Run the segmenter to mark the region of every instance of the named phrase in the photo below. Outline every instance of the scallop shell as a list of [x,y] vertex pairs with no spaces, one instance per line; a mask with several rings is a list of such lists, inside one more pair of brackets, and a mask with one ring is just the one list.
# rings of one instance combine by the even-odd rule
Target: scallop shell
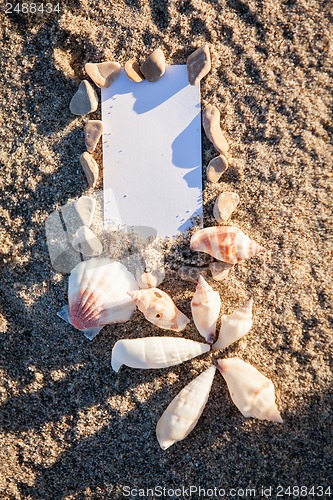
[[135,309],[135,305],[132,299],[129,297],[128,292],[137,289],[137,283],[133,276],[121,263],[105,258],[93,258],[89,260],[79,263],[72,271],[69,278],[68,297],[69,306],[66,306],[57,314],[82,332],[90,339],[94,338],[105,325],[113,323],[123,322],[130,319]]
[[205,228],[195,233],[191,238],[190,247],[192,250],[204,252],[214,257],[219,260],[232,264],[242,261],[255,255],[265,250],[265,249],[253,240],[251,239],[239,229],[235,227],[220,226],[212,226],[214,227]]
[[124,339],[117,341],[113,348],[111,365],[114,371],[118,372],[120,368],[123,364],[133,368],[149,369],[156,368],[163,368],[176,365],[207,352],[210,350],[210,346],[187,339],[170,337],[146,337],[148,338],[128,339]]
[[210,285],[205,280],[202,276],[199,276],[198,283],[194,295],[191,302],[191,307],[193,319],[197,329],[207,342],[212,343],[215,337],[216,325],[219,316],[221,303],[220,297],[218,292],[214,291]]
[[245,417],[254,417],[262,420],[266,420],[283,423],[282,419],[275,402],[275,395],[274,386],[271,380],[267,378],[252,366],[238,358],[229,358],[217,361],[217,367],[227,383],[231,398],[237,407]]
[[161,328],[178,332],[182,331],[190,321],[175,305],[169,295],[157,288],[152,288],[148,289],[144,289],[133,292],[129,292],[130,297],[133,299],[138,308],[144,315],[148,321]]
[[165,450],[178,441],[185,439],[195,427],[206,405],[214,378],[216,367],[212,366],[197,377],[185,387],[180,392],[171,402],[166,409],[157,423],[156,432],[158,441],[162,449]]
[[213,345],[213,350],[223,349],[227,347],[238,340],[249,332],[252,326],[252,312],[253,300],[252,298],[242,306],[237,309],[230,315],[222,315],[221,321],[222,321],[218,339]]

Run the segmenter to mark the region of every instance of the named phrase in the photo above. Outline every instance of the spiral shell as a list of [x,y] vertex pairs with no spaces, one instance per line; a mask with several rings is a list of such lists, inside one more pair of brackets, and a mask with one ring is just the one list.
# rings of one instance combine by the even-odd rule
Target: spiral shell
[[229,358],[217,361],[217,367],[227,383],[231,398],[237,407],[245,417],[254,417],[263,420],[267,420],[275,422],[283,423],[282,419],[275,402],[275,395],[274,386],[271,380],[267,378],[252,366],[238,358]]
[[230,315],[222,315],[221,322],[221,326],[218,339],[213,345],[213,350],[223,349],[227,347],[238,340],[249,332],[252,326],[252,312],[253,300],[252,298],[242,306],[237,309]]
[[214,291],[210,285],[205,280],[202,276],[199,276],[198,283],[194,295],[191,302],[191,307],[193,319],[197,329],[207,342],[212,343],[215,337],[216,326],[220,311],[221,300],[218,292]]
[[129,292],[130,297],[133,299],[138,308],[144,315],[147,320],[162,329],[171,330],[178,332],[182,331],[190,321],[175,305],[170,296],[163,291],[157,288],[152,288],[148,289],[144,289],[133,292]]
[[201,229],[192,236],[190,246],[192,250],[204,252],[214,257],[219,260],[231,264],[235,264],[253,256],[265,250],[265,249],[253,240],[251,239],[239,229],[235,227],[220,226],[215,226],[207,228]]
[[157,440],[164,451],[176,442],[186,438],[196,425],[206,405],[214,378],[216,367],[212,366],[197,377],[180,391],[180,392],[170,403],[162,415],[157,424],[156,430]]
[[128,339],[124,339],[117,341],[113,348],[111,365],[114,371],[118,372],[121,366],[124,365],[134,368],[148,369],[157,368],[163,368],[176,365],[207,352],[210,350],[210,346],[187,339],[170,337],[146,337],[148,338]]
[[68,297],[69,306],[62,309],[58,314],[61,317],[66,320],[76,328],[84,333],[90,339],[94,338],[104,325],[126,321],[130,319],[135,309],[135,304],[129,296],[127,292],[137,289],[137,284],[133,276],[121,263],[105,258],[93,258],[89,260],[79,263],[72,271],[69,278]]

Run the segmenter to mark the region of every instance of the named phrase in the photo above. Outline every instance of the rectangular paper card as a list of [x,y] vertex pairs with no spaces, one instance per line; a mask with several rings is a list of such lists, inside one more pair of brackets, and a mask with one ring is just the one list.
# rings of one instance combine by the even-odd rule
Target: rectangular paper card
[[102,116],[104,131],[103,142],[104,192],[104,219],[106,227],[147,226],[156,230],[158,236],[169,237],[182,233],[194,224],[193,218],[197,217],[196,223],[202,226],[202,179],[200,85],[192,86],[188,84],[186,65],[173,65],[167,67],[166,72],[161,79],[154,83],[146,81],[136,83],[130,80],[122,69],[120,77],[107,88],[102,88]]

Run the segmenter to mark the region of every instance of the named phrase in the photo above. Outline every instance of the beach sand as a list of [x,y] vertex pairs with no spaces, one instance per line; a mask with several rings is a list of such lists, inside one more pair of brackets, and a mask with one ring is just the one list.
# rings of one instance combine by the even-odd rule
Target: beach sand
[[[264,498],[261,487],[272,488],[272,499],[279,486],[327,487],[332,476],[332,385],[331,304],[332,248],[329,237],[332,218],[332,15],[329,2],[314,0],[262,1],[246,0],[134,0],[98,1],[75,0],[61,2],[60,11],[45,15],[5,14],[2,6],[1,82],[2,86],[0,247],[1,299],[0,322],[1,341],[0,498],[37,499],[123,498],[132,487],[131,499],[140,488],[169,487],[166,498],[177,498],[176,487],[223,488],[230,499],[234,488],[255,488],[255,496],[237,491],[238,498]],[[69,113],[69,103],[84,73],[84,63],[115,59],[123,65],[130,57],[142,61],[157,47],[162,47],[168,64],[184,64],[189,54],[204,42],[210,45],[213,69],[201,84],[202,104],[214,104],[221,110],[221,124],[230,146],[228,156],[230,168],[215,187],[207,184],[204,173],[205,226],[213,225],[212,208],[217,194],[225,189],[238,192],[241,202],[231,221],[268,249],[266,253],[235,266],[226,282],[207,281],[222,295],[221,314],[228,314],[251,296],[254,300],[254,324],[248,336],[222,352],[206,355],[173,368],[147,371],[123,368],[117,376],[110,368],[112,346],[118,339],[169,334],[147,322],[138,310],[126,324],[105,327],[92,343],[55,315],[66,302],[68,278],[52,269],[46,244],[45,221],[50,213],[83,194],[90,194],[78,158],[84,150],[83,125],[88,117],[75,117]],[[164,409],[181,389],[219,357],[237,356],[248,362],[273,381],[284,424],[244,418],[231,401],[222,376],[216,374],[209,401],[194,431],[183,441],[162,452],[155,436],[155,426]],[[176,243],[168,251],[169,269],[161,288],[170,294],[181,311],[189,315],[195,285],[177,278],[177,267],[196,258]],[[203,165],[215,156],[213,146],[203,136]],[[201,341],[192,322],[181,335]],[[94,156],[101,166],[102,156],[100,144]],[[100,119],[100,109],[88,118]]]

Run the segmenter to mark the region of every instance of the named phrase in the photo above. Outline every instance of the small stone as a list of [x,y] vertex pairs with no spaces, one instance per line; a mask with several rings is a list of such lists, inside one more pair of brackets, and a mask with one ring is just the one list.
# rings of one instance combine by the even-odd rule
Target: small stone
[[141,82],[145,79],[140,69],[140,67],[138,63],[132,59],[128,61],[127,61],[125,65],[125,71],[128,78],[137,83]]
[[213,144],[216,149],[221,153],[226,153],[229,148],[228,144],[221,130],[220,125],[220,113],[218,109],[214,106],[208,104],[204,109],[202,115],[203,128],[204,128],[207,137]]
[[231,268],[233,267],[233,265],[228,263],[222,262],[212,262],[209,264],[209,268],[212,274],[213,279],[216,281],[221,281],[227,278]]
[[206,170],[207,180],[212,183],[217,183],[220,178],[224,172],[228,169],[228,162],[226,157],[222,154],[217,157],[213,158],[209,163]]
[[187,65],[188,80],[191,85],[197,85],[201,80],[204,77],[208,74],[211,68],[211,61],[209,48],[207,44],[206,44],[196,50],[188,57],[186,65]]
[[195,283],[197,283],[200,276],[207,277],[208,273],[208,267],[183,266],[178,270],[178,274],[179,276],[182,280],[189,281]]
[[92,152],[94,151],[99,140],[103,132],[103,125],[102,121],[98,120],[89,120],[86,124],[84,128],[85,140],[85,144],[88,152]]
[[155,82],[160,79],[165,72],[166,67],[164,54],[160,48],[158,48],[151,54],[141,66],[140,69],[142,73],[149,82]]
[[94,82],[98,87],[103,88],[108,88],[111,84],[114,81],[120,76],[121,70],[121,65],[116,62],[105,62],[101,63],[85,63],[85,70],[88,75]]
[[97,183],[99,175],[99,171],[98,166],[96,162],[92,156],[87,152],[84,152],[80,157],[80,162],[83,169],[85,173],[88,183],[89,187],[94,187]]
[[93,197],[83,196],[74,202],[67,203],[67,204],[61,207],[61,213],[64,226],[67,233],[68,238],[70,242],[77,229],[83,225],[90,227],[92,222],[96,207],[96,201]]
[[72,98],[70,102],[70,110],[72,114],[79,115],[84,115],[97,110],[98,104],[98,98],[97,94],[95,90],[92,86],[87,80],[82,80],[77,91]]
[[77,231],[74,236],[72,241],[72,245],[74,249],[83,254],[84,256],[91,257],[97,256],[101,254],[103,250],[102,244],[95,234],[86,226],[81,226]]
[[217,222],[220,224],[226,223],[229,218],[238,205],[240,200],[238,194],[233,192],[222,192],[216,199],[215,204],[213,210],[213,214]]

